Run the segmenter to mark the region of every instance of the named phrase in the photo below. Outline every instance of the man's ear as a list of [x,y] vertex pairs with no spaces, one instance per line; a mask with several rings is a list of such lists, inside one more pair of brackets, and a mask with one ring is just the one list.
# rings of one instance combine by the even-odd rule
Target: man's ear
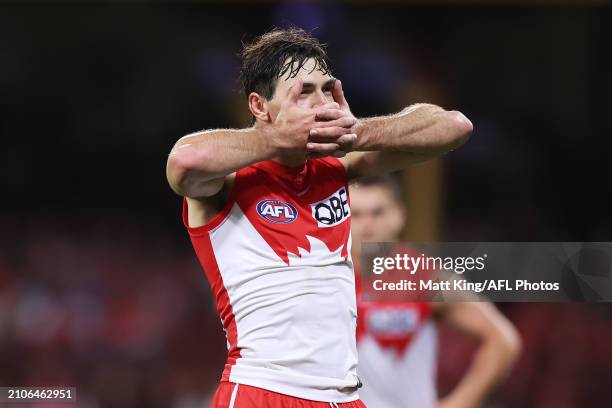
[[255,92],[251,92],[248,97],[248,101],[249,109],[253,116],[257,119],[265,122],[269,121],[269,113],[267,101],[264,97]]
[[407,218],[407,214],[406,210],[404,206],[398,203],[396,203],[397,208],[396,209],[397,213],[396,214],[397,220],[396,218],[397,232],[399,234],[401,234],[406,224]]

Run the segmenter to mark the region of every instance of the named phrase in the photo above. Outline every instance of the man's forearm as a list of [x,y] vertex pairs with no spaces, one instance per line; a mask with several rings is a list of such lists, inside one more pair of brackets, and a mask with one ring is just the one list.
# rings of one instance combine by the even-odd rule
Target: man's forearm
[[386,116],[360,119],[354,127],[357,139],[354,145],[354,150],[363,151],[402,151],[420,154],[443,153],[454,149],[464,143],[468,138],[472,130],[472,123],[458,111],[447,111],[437,106],[428,104],[417,104],[409,107],[396,114]]
[[191,159],[194,163],[189,163],[190,168],[207,173],[212,178],[223,176],[256,162],[266,160],[272,157],[276,151],[272,141],[265,135],[265,130],[252,127],[245,129],[232,129],[216,130],[201,132],[182,138],[173,150],[170,155],[187,156],[187,160]]
[[168,180],[175,180],[171,184],[174,190],[181,194],[189,195],[187,190],[194,188],[193,184],[197,181],[200,185],[209,181],[219,179],[253,163],[269,159],[276,154],[277,148],[264,129],[251,128],[237,130],[228,129],[205,131],[192,134],[180,139],[171,152],[168,161]]

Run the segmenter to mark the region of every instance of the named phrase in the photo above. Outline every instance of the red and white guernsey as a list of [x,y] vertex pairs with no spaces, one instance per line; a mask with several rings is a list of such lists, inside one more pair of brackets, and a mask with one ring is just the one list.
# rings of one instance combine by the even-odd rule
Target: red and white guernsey
[[431,316],[431,304],[425,303],[360,302],[359,307],[358,340],[359,366],[359,375],[364,384],[359,393],[362,401],[370,408],[403,408],[408,407],[433,408],[437,403],[436,378],[437,352],[437,338],[435,324]]
[[209,224],[194,228],[188,226],[186,200],[183,209],[183,218],[197,255],[209,280],[228,341],[228,358],[221,380],[249,385],[304,399],[331,402],[347,402],[357,400],[356,301],[353,266],[350,254],[350,213],[346,173],[343,165],[335,158],[309,160],[303,167],[289,168],[271,160],[254,164],[238,171],[226,207]]

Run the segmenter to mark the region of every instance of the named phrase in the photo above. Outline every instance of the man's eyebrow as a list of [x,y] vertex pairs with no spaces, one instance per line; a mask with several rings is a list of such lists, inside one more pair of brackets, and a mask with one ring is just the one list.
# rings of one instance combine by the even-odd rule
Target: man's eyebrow
[[328,86],[333,86],[337,80],[336,78],[332,78],[328,80],[323,84],[322,88],[324,88]]
[[[334,82],[335,84],[336,79],[334,78],[332,78],[323,83],[322,88],[325,88],[331,86],[333,87]],[[315,88],[316,86],[314,83],[310,82],[304,82],[303,85],[303,89],[308,88],[308,89]]]

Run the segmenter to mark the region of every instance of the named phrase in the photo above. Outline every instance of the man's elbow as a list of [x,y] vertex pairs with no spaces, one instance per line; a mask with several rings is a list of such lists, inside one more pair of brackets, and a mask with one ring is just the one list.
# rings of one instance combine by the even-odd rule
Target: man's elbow
[[517,329],[512,325],[505,334],[503,343],[506,351],[512,361],[516,360],[520,354],[522,349],[522,341],[519,333]]
[[209,161],[205,149],[195,149],[189,145],[182,145],[174,148],[169,156],[167,164],[167,179],[173,191],[182,196],[191,196],[198,195],[195,190],[201,189],[201,184],[207,181],[207,165]]
[[451,132],[452,137],[451,141],[452,149],[455,149],[463,144],[468,141],[474,129],[474,126],[470,120],[462,113],[458,111],[451,111],[447,113],[448,121],[448,125],[451,129],[450,134]]
[[184,188],[189,168],[185,158],[182,154],[173,149],[168,158],[166,169],[166,174],[167,180],[172,190],[177,194],[183,196],[187,195]]
[[512,365],[519,356],[522,349],[522,341],[518,330],[508,321],[496,329],[495,333],[494,340],[498,348],[505,356],[509,365]]

